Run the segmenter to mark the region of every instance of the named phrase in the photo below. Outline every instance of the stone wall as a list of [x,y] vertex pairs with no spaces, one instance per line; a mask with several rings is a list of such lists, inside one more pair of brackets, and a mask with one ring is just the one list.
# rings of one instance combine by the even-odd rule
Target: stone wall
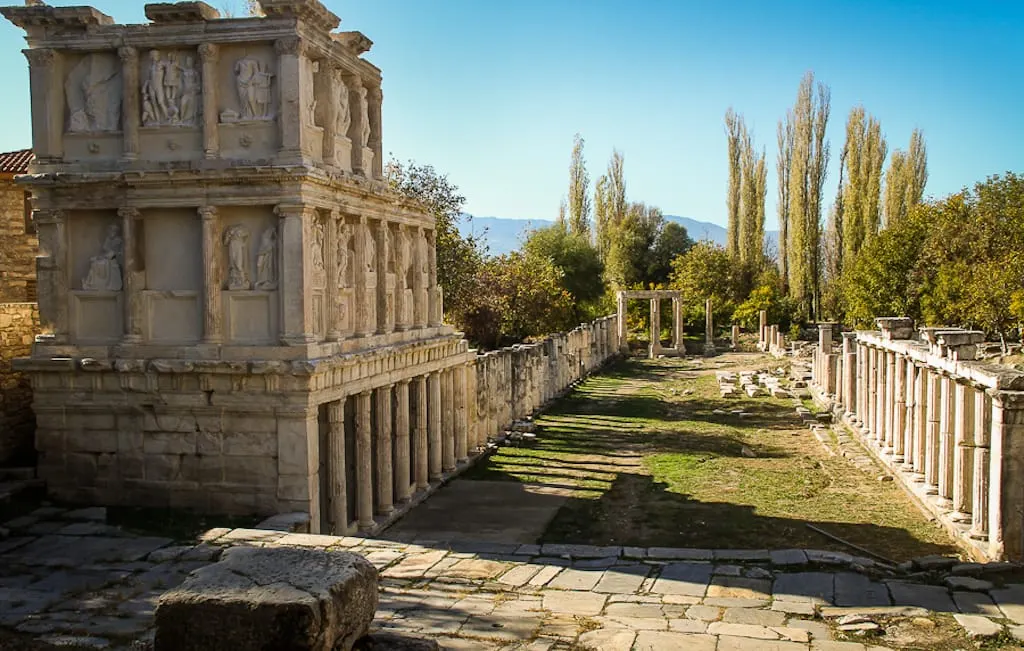
[[0,175],[0,302],[22,302],[35,301],[35,288],[36,276],[34,264],[38,243],[35,233],[27,233],[25,194],[24,188],[16,186],[9,175]]
[[31,407],[32,393],[28,378],[22,373],[12,370],[12,359],[29,355],[33,338],[39,327],[38,315],[35,303],[0,303],[0,465],[13,461],[19,462],[32,451],[35,420]]
[[591,373],[618,353],[618,316],[611,315],[580,326],[570,332],[551,335],[539,342],[517,345],[479,355],[476,360],[477,427],[483,440],[500,436],[514,421],[531,415],[542,406]]

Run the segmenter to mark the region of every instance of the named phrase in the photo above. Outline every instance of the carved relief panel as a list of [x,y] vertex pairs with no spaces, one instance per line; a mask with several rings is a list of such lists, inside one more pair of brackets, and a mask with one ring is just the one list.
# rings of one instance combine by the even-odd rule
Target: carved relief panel
[[193,51],[163,51],[154,49],[149,51],[142,62],[142,70],[140,75],[141,119],[143,127],[193,127],[198,125],[202,109],[202,86],[196,55]]
[[314,333],[319,340],[324,337],[328,328],[326,321],[327,311],[325,303],[326,297],[326,224],[324,219],[318,212],[314,211],[309,227],[310,231],[310,240],[309,253],[312,270],[311,279],[312,285],[311,289],[313,328]]
[[76,211],[68,218],[70,247],[70,287],[66,296],[58,296],[56,300],[69,301],[70,331],[75,342],[86,344],[109,343],[120,339],[123,334],[123,298],[125,254],[124,241],[119,218],[109,211]]
[[337,224],[336,251],[336,285],[338,289],[338,299],[336,312],[337,326],[339,332],[345,335],[349,335],[353,332],[354,324],[354,297],[355,247],[354,226],[342,218]]
[[223,228],[220,236],[222,273],[218,275],[223,289],[222,309],[227,343],[235,344],[258,345],[274,343],[278,337],[278,290],[280,279],[279,236],[277,219],[272,216],[269,207],[219,207],[218,211]]
[[363,281],[363,299],[360,308],[364,333],[375,333],[377,325],[377,294],[378,280],[377,265],[378,256],[377,245],[373,232],[373,225],[364,221],[359,225],[360,245],[362,250],[364,270]]
[[121,130],[121,102],[122,94],[121,61],[115,53],[93,53],[85,56],[72,66],[65,80],[64,88],[68,111],[66,130],[70,133],[87,133],[113,132]]

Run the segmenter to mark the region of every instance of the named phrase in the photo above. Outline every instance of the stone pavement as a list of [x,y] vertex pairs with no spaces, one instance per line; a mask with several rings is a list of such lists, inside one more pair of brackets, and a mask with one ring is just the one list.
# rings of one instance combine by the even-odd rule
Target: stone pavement
[[[1024,585],[1002,580],[1019,566],[962,564],[951,567],[952,559],[922,559],[901,571],[842,553],[807,550],[712,550],[412,541],[320,536],[261,529],[212,529],[195,544],[175,546],[170,539],[129,535],[103,522],[103,508],[70,511],[45,506],[29,516],[2,524],[9,534],[0,540],[0,626],[51,641],[98,648],[141,649],[149,647],[156,598],[195,569],[216,560],[223,549],[234,544],[346,549],[362,554],[381,571],[380,607],[374,624],[380,629],[430,636],[447,649],[744,649],[866,651],[865,643],[836,641],[840,630],[877,632],[894,619],[957,615],[956,635],[1024,635]],[[886,636],[863,638],[876,646],[886,644]]]

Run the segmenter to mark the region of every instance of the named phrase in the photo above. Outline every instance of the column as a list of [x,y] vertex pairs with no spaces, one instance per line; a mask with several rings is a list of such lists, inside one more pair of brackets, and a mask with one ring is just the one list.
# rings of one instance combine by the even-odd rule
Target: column
[[903,432],[904,440],[904,453],[903,470],[909,472],[913,472],[917,448],[915,415],[916,405],[916,367],[910,357],[900,359],[905,379],[904,393],[905,397],[905,420]]
[[673,323],[674,345],[678,354],[683,355],[686,351],[684,336],[684,326],[682,310],[682,303],[680,297],[673,297],[672,301],[673,317]]
[[895,353],[886,349],[883,353],[885,380],[885,390],[882,408],[882,425],[884,429],[883,440],[883,451],[887,454],[891,454],[894,448],[895,432],[894,416],[896,399],[895,394]]
[[139,209],[131,207],[122,207],[117,211],[122,220],[122,235],[123,239],[124,263],[123,275],[124,279],[124,336],[123,341],[127,344],[138,343],[142,342],[142,315],[141,307],[143,283],[143,278],[139,271],[138,248],[136,221],[139,216]]
[[988,538],[989,527],[990,461],[990,440],[989,433],[990,417],[989,402],[984,388],[978,387],[973,389],[974,410],[974,418],[972,435],[974,446],[974,461],[972,495],[972,517],[971,528],[968,535],[973,539],[984,540]]
[[952,506],[953,454],[954,387],[954,380],[947,376],[941,376],[940,382],[939,437],[938,468],[938,503],[944,507]]
[[886,351],[876,348],[876,383],[877,387],[875,411],[874,440],[879,449],[883,448],[886,438],[887,391],[892,385],[888,383]]
[[139,98],[138,51],[133,47],[126,46],[118,49],[118,54],[122,62],[122,160],[127,161],[137,160],[139,147],[139,123],[140,119]]
[[324,257],[326,273],[326,279],[324,303],[327,323],[325,336],[328,341],[341,341],[340,323],[342,311],[340,288],[338,284],[338,271],[340,262],[338,254],[339,231],[342,215],[338,209],[332,209],[325,225],[326,234]]
[[279,204],[274,212],[280,217],[279,240],[279,291],[281,310],[282,343],[286,345],[301,345],[316,342],[310,328],[312,323],[312,306],[307,291],[311,286],[311,268],[306,263],[305,254],[310,238],[308,233],[309,223],[313,218],[314,208],[300,204]]
[[428,383],[427,376],[419,376],[413,380],[414,397],[416,404],[416,420],[414,432],[414,442],[416,451],[414,472],[416,489],[420,491],[429,487],[428,403]]
[[393,330],[393,314],[389,316],[387,296],[388,288],[388,262],[391,252],[392,245],[388,222],[382,218],[377,224],[375,235],[377,250],[377,292],[375,304],[377,312],[377,319],[376,330],[378,334],[387,334]]
[[413,287],[413,328],[422,328],[426,326],[428,309],[427,293],[429,289],[424,270],[428,269],[427,250],[428,245],[423,228],[417,227],[413,232],[414,243],[412,247],[413,255],[413,269],[412,273]]
[[373,153],[372,166],[372,178],[382,178],[383,159],[382,150],[382,123],[381,119],[382,103],[382,91],[379,83],[368,86],[368,102],[370,133],[368,144]]
[[617,297],[616,329],[618,348],[624,352],[627,348],[626,325],[626,300],[625,296],[622,292],[618,292]]
[[203,342],[209,344],[216,344],[222,341],[221,323],[222,319],[221,302],[221,283],[219,271],[220,246],[219,229],[216,206],[204,206],[197,209],[202,220],[202,246],[204,295],[204,315]]
[[279,97],[278,121],[280,136],[280,147],[278,155],[283,161],[298,163],[302,162],[301,142],[302,120],[302,97],[301,86],[302,72],[301,59],[304,48],[303,42],[297,37],[290,36],[275,41],[275,50],[278,56],[278,69],[274,84],[278,89]]
[[[203,148],[205,159],[214,159],[219,158],[219,124],[218,95],[219,81],[217,66],[219,55],[218,46],[210,43],[204,43],[199,46],[198,51],[200,57],[202,69]],[[280,83],[280,78],[276,81]]]
[[974,434],[973,430],[974,410],[974,391],[965,381],[955,382],[954,407],[955,420],[954,424],[953,467],[953,484],[952,488],[953,512],[950,518],[955,522],[971,522],[974,452]]
[[866,412],[867,398],[869,391],[867,383],[867,375],[869,351],[863,343],[857,342],[857,359],[856,386],[855,390],[856,398],[856,407],[854,411],[854,419],[858,424],[862,426],[866,417]]
[[767,310],[759,310],[759,344],[758,346],[760,350],[765,350],[766,346]]
[[409,501],[412,482],[410,463],[410,417],[409,390],[410,380],[404,379],[394,385],[395,404],[394,423],[394,479],[395,499],[399,504]]
[[376,477],[377,513],[384,515],[390,514],[393,510],[394,477],[393,471],[392,420],[392,404],[391,385],[375,389],[376,425],[376,452],[377,470]]
[[23,49],[29,64],[32,126],[32,147],[39,164],[58,162],[63,158],[63,142],[65,114],[65,100],[62,75],[57,73],[63,58],[56,50],[44,48]]
[[1020,560],[1024,554],[1024,532],[1022,528],[1024,521],[1021,516],[1024,511],[1024,474],[1020,471],[1024,450],[1024,393],[1017,391],[992,391],[991,396],[991,437],[990,441],[991,459],[989,487],[989,557]]
[[346,401],[344,397],[339,400],[329,403],[328,408],[329,429],[328,434],[328,451],[329,457],[327,465],[329,487],[328,492],[328,504],[332,533],[336,535],[343,535],[347,533],[350,521],[348,512],[346,460],[345,419],[345,405]]
[[441,380],[441,408],[440,412],[442,437],[442,471],[447,472],[455,471],[456,465],[454,420],[455,416],[454,411],[453,369],[444,369],[440,374]]
[[428,272],[428,295],[427,299],[428,307],[428,324],[431,328],[441,326],[442,320],[441,307],[437,277],[436,248],[436,231],[425,231],[426,244],[427,248]]
[[337,121],[339,104],[337,98],[339,91],[339,86],[342,82],[340,78],[341,71],[334,62],[324,58],[321,62],[324,87],[322,98],[325,104],[322,144],[322,160],[326,166],[336,166]]
[[357,513],[359,530],[366,530],[372,528],[375,524],[373,513],[373,501],[374,493],[372,479],[372,434],[371,407],[373,391],[368,390],[360,393],[356,396],[356,467]]
[[857,348],[856,344],[855,333],[843,333],[843,367],[842,382],[843,386],[842,399],[845,416],[849,419],[856,410],[857,399],[856,388],[857,371],[859,363],[856,352]]
[[649,358],[653,359],[657,357],[660,351],[660,300],[653,297],[650,301],[650,312],[649,316],[650,334]]
[[364,151],[362,135],[363,113],[365,109],[363,98],[367,92],[362,80],[359,76],[350,74],[344,76],[344,84],[349,92],[349,101],[351,120],[347,136],[351,141],[351,147],[352,157],[351,168],[354,173],[368,176],[372,174],[372,162],[364,160]]
[[873,440],[876,431],[876,410],[878,390],[877,377],[877,349],[872,346],[867,346],[868,356],[867,379],[868,386],[866,410],[866,421],[864,425],[867,435],[869,441]]
[[353,262],[354,267],[353,280],[354,287],[352,313],[354,336],[359,337],[364,337],[371,334],[368,307],[372,300],[369,294],[369,280],[367,254],[367,248],[362,243],[373,237],[366,216],[360,216],[358,223],[353,225],[353,236],[355,240]]
[[453,368],[454,415],[455,439],[455,455],[457,463],[465,463],[468,459],[468,453],[469,445],[468,434],[467,385],[467,377],[469,369],[468,365],[460,365]]
[[902,357],[891,352],[891,360],[893,367],[894,386],[893,391],[892,432],[893,461],[900,464],[904,461],[906,444],[905,437],[906,415],[906,365]]
[[914,410],[913,425],[914,447],[913,467],[914,473],[913,482],[925,482],[926,454],[927,446],[926,442],[928,426],[927,405],[927,394],[928,375],[926,369],[911,362],[914,369]]
[[395,250],[396,274],[395,292],[394,327],[395,331],[404,331],[412,327],[406,317],[408,310],[406,298],[406,293],[408,274],[405,270],[414,269],[414,261],[408,259],[411,255],[413,250],[408,232],[408,227],[400,222],[397,226],[398,244]]
[[714,334],[713,323],[712,300],[713,299],[709,298],[706,301],[706,344],[705,342],[706,352],[714,352]]
[[441,380],[440,373],[435,371],[428,375],[427,384],[429,403],[427,411],[428,415],[428,432],[429,448],[428,452],[429,468],[429,480],[434,481],[440,480],[442,475],[442,424],[441,411],[442,407],[441,392]]
[[68,255],[66,213],[60,210],[34,210],[33,221],[37,228],[39,247],[39,254],[36,258],[36,268],[39,287],[38,298],[40,317],[42,324],[51,328],[54,343],[62,344],[68,342],[69,328],[68,301],[69,301]]
[[940,375],[931,369],[923,370],[926,374],[927,389],[926,402],[927,426],[925,440],[925,473],[926,493],[934,495],[938,492],[939,462],[939,440],[940,398],[942,392],[940,386],[942,379]]

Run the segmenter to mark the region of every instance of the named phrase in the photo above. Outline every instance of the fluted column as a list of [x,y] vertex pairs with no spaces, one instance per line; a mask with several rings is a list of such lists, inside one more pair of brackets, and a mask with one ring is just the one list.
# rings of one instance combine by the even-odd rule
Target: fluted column
[[442,407],[441,411],[442,427],[442,468],[444,472],[450,472],[456,469],[455,438],[454,420],[455,422],[453,369],[449,368],[441,372],[441,400]]
[[414,262],[411,258],[413,249],[407,225],[400,223],[397,226],[397,244],[395,248],[395,266],[394,315],[393,321],[395,331],[405,331],[411,327],[407,315],[409,308],[406,294],[408,275],[404,270],[414,268]]
[[339,105],[337,98],[341,81],[340,76],[341,72],[334,62],[324,59],[320,64],[323,68],[321,74],[324,81],[324,89],[322,95],[325,101],[325,110],[322,143],[322,159],[325,165],[330,166],[336,165],[337,122]]
[[218,46],[210,43],[204,43],[199,46],[198,50],[201,61],[202,73],[203,148],[205,159],[215,159],[220,157],[218,116],[218,90],[219,86],[218,69],[219,51]]
[[50,163],[59,162],[63,157],[63,140],[66,102],[61,71],[63,58],[56,50],[44,48],[22,50],[29,63],[32,128],[32,147],[38,163]]
[[326,221],[325,245],[324,258],[326,273],[324,307],[326,314],[326,340],[331,341],[337,341],[341,340],[340,324],[342,311],[340,288],[338,282],[338,271],[340,262],[338,252],[339,232],[342,215],[338,209],[333,209]]
[[441,374],[437,371],[429,374],[427,382],[429,403],[428,408],[428,430],[429,448],[428,452],[429,468],[429,477],[431,481],[440,480],[442,475],[442,386]]
[[354,248],[354,302],[353,319],[355,337],[367,336],[372,333],[368,310],[375,296],[371,296],[368,285],[369,280],[367,255],[368,251],[361,243],[372,236],[367,218],[363,215],[354,226],[354,235],[356,244]]
[[373,509],[374,495],[372,476],[372,427],[371,414],[372,392],[368,390],[360,393],[356,397],[356,468],[357,512],[359,530],[368,530],[375,525]]
[[39,288],[38,301],[41,322],[52,329],[53,342],[60,344],[67,343],[69,336],[69,312],[68,308],[70,284],[68,254],[67,223],[66,212],[59,210],[34,210],[33,221],[37,228],[39,247],[39,253],[36,258],[36,269]]
[[142,342],[142,312],[141,307],[143,283],[143,278],[139,269],[137,232],[136,221],[139,216],[139,210],[132,207],[122,207],[117,211],[122,220],[122,230],[124,257],[124,298],[123,302],[124,314],[124,343],[130,344]]
[[455,455],[457,463],[462,463],[468,460],[467,416],[466,365],[460,365],[452,368],[453,382],[454,406],[453,412],[455,443]]
[[884,448],[886,433],[887,392],[891,384],[887,382],[887,362],[885,350],[876,349],[876,383],[878,387],[876,395],[874,435],[875,442],[879,449]]
[[843,348],[842,399],[842,403],[845,414],[848,418],[856,411],[856,380],[859,361],[857,361],[855,332],[843,333]]
[[414,470],[416,489],[421,490],[429,488],[429,454],[428,431],[428,376],[418,376],[413,382],[414,397],[416,404],[416,419],[414,432],[415,442],[415,466]]
[[394,479],[393,470],[392,417],[392,404],[391,385],[375,389],[376,405],[376,453],[377,469],[376,478],[377,512],[384,515],[390,514],[393,510]]
[[477,419],[478,415],[477,396],[477,374],[475,361],[466,362],[465,371],[465,379],[466,389],[464,398],[465,402],[467,438],[467,453],[474,452],[481,446],[480,437],[480,425]]
[[974,434],[973,430],[974,408],[973,389],[964,382],[956,382],[954,388],[954,411],[952,475],[952,499],[954,512],[950,517],[956,522],[971,522],[974,444]]
[[905,378],[905,384],[904,388],[905,402],[904,410],[905,420],[903,432],[904,442],[904,451],[903,470],[910,472],[914,470],[917,451],[917,440],[915,435],[916,427],[916,367],[911,358],[907,357],[900,360]]
[[383,96],[380,84],[368,86],[368,103],[370,130],[368,145],[373,154],[372,167],[372,178],[379,178],[383,177],[382,132],[382,122],[381,117]]
[[386,334],[393,331],[393,313],[389,314],[388,297],[388,265],[392,244],[388,222],[382,219],[378,222],[374,232],[377,248],[377,292],[375,306],[377,313],[377,326],[376,330],[378,334]]
[[218,218],[216,206],[203,206],[197,210],[202,220],[202,245],[204,296],[203,342],[209,344],[216,344],[222,342],[221,321],[221,285],[219,271],[220,246]]
[[281,306],[282,342],[286,345],[301,345],[315,342],[316,338],[312,333],[312,312],[311,297],[306,294],[311,285],[311,265],[307,264],[306,253],[310,240],[309,232],[310,224],[314,216],[314,208],[300,204],[281,204],[276,207],[276,212],[280,219],[279,238],[280,300]]
[[913,467],[914,473],[913,482],[925,482],[926,455],[927,445],[926,441],[928,425],[927,414],[927,373],[924,368],[910,362],[913,366],[914,378],[914,405],[913,428],[914,444]]
[[431,327],[436,327],[441,325],[442,319],[440,297],[438,292],[436,250],[436,232],[432,231],[427,231],[425,235],[427,247],[428,269],[428,325]]
[[891,441],[893,452],[893,463],[903,463],[905,452],[906,399],[906,367],[902,357],[891,352],[891,359],[894,385],[893,390],[892,425],[892,434]]
[[139,123],[140,119],[139,98],[138,50],[134,47],[126,46],[118,49],[118,53],[122,63],[122,159],[126,161],[137,160],[139,147]]
[[275,50],[278,56],[278,71],[274,82],[279,94],[279,111],[277,119],[280,133],[280,146],[278,154],[282,162],[302,162],[301,142],[302,120],[302,94],[301,90],[302,70],[301,58],[304,47],[303,42],[297,37],[287,37],[275,41]]
[[395,463],[394,468],[395,498],[397,502],[403,503],[409,500],[412,481],[410,463],[410,406],[409,393],[410,379],[399,380],[395,387],[394,443],[395,447],[394,454]]
[[348,512],[346,458],[345,421],[345,409],[346,399],[342,399],[329,403],[328,408],[329,429],[328,434],[328,451],[329,457],[327,465],[329,488],[329,513],[334,535],[343,535],[347,533],[350,521]]
[[974,446],[974,461],[972,495],[972,520],[969,535],[972,539],[983,540],[988,539],[989,529],[990,464],[991,459],[989,430],[990,424],[990,402],[984,389],[979,387],[973,390],[974,409],[974,418],[972,435]]
[[938,492],[939,504],[945,507],[952,506],[953,463],[953,430],[954,408],[954,380],[947,376],[942,376],[940,380],[939,438],[938,471]]
[[413,300],[413,328],[422,328],[426,326],[428,319],[427,314],[429,309],[427,296],[429,289],[426,272],[429,268],[427,249],[429,245],[426,239],[424,229],[418,226],[412,233],[413,239],[413,265],[412,278]]
[[873,346],[867,346],[868,356],[867,381],[868,386],[866,410],[866,420],[863,425],[869,440],[873,440],[877,432],[876,425],[876,409],[878,392],[877,371],[877,349]]
[[926,374],[927,390],[926,401],[927,425],[925,441],[925,475],[926,491],[929,495],[938,493],[939,471],[939,430],[941,390],[942,377],[932,370],[922,370]]

